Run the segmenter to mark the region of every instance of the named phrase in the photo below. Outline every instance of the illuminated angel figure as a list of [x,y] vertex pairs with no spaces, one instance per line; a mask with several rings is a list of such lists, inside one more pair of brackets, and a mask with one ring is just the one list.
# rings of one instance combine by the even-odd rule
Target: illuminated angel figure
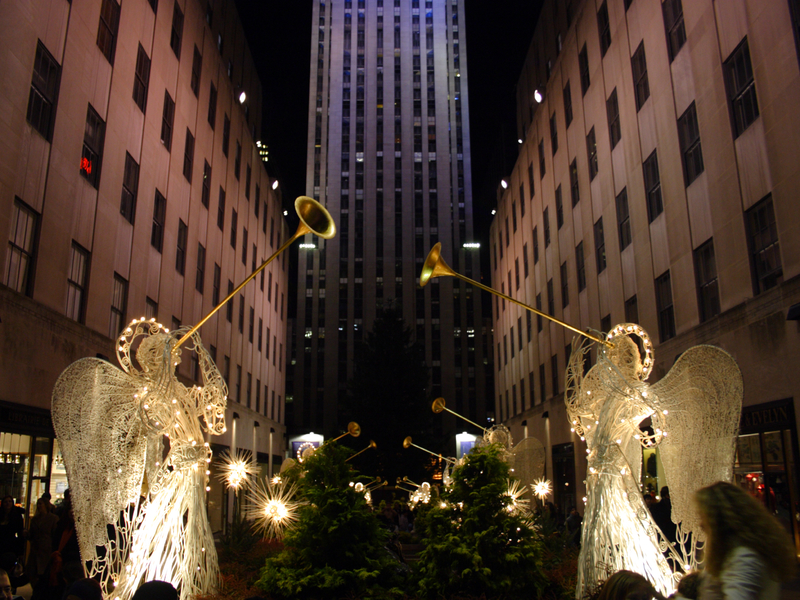
[[[741,372],[732,356],[714,346],[695,346],[682,354],[668,374],[651,386],[645,382],[653,366],[652,345],[645,331],[636,324],[625,324],[614,327],[606,338],[613,346],[598,346],[598,363],[583,377],[583,364],[588,345],[574,344],[567,371],[566,405],[574,429],[586,441],[588,454],[587,501],[583,522],[576,597],[581,598],[585,588],[623,568],[645,575],[664,596],[674,591],[680,571],[675,575],[671,565],[697,567],[696,550],[704,538],[691,498],[694,490],[719,480],[730,480],[743,393]],[[643,500],[639,485],[643,447],[658,447],[672,501],[672,520],[677,526],[676,543],[670,544],[653,520]],[[631,336],[640,337],[644,348],[643,357]]]
[[[212,454],[203,434],[219,435],[226,431],[224,416],[228,388],[196,333],[191,336],[187,348],[197,353],[204,387],[184,387],[174,375],[181,354],[172,350],[186,329],[169,332],[156,321],[134,320],[118,338],[117,357],[122,370],[101,359],[87,358],[75,362],[62,373],[54,387],[52,417],[62,451],[70,485],[81,555],[88,564],[88,576],[100,579],[109,598],[129,599],[143,582],[156,579],[171,582],[180,590],[182,600],[198,594],[211,592],[216,587],[219,571],[212,533],[205,513],[209,465]],[[131,354],[133,343],[138,343],[134,358]]]

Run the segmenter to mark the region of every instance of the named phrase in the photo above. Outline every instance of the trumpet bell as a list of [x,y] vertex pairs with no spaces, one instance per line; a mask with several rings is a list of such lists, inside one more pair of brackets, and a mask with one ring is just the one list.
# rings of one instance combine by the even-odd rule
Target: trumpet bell
[[312,198],[305,196],[300,196],[295,201],[295,209],[302,223],[308,231],[324,239],[330,239],[336,236],[336,226],[330,214],[324,206]]
[[441,413],[445,408],[445,399],[441,397],[434,399],[432,406],[432,411],[437,414]]
[[[375,441],[374,440],[370,440],[369,447],[373,449],[377,447],[377,445]],[[377,479],[380,480],[380,478]]]
[[412,444],[412,438],[411,436],[407,436],[403,441],[403,448],[405,449],[409,448]]
[[437,242],[430,251],[424,263],[421,271],[419,283],[420,287],[424,287],[431,278],[443,276],[454,276],[457,274],[447,264],[441,256],[441,242]]
[[361,429],[358,423],[354,422],[350,422],[348,425],[347,430],[348,428],[348,433],[353,437],[357,437],[361,434]]

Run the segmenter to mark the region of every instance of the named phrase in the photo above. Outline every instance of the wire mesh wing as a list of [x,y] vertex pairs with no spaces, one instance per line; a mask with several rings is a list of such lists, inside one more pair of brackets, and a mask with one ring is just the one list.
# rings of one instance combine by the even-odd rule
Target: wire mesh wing
[[657,396],[665,430],[669,433],[660,441],[659,451],[670,490],[673,523],[681,523],[684,531],[694,531],[703,539],[698,516],[690,498],[696,490],[715,482],[731,480],[736,438],[739,426],[743,393],[743,383],[740,369],[732,356],[718,347],[702,345],[693,347],[683,353],[666,376],[650,387],[652,392]]
[[144,470],[147,440],[139,414],[136,379],[107,362],[96,358],[86,358],[77,361],[64,370],[55,384],[52,401],[52,417],[56,435],[62,450],[68,478],[81,551],[84,560],[92,560],[98,546],[103,546],[107,540],[107,526],[117,523],[121,512],[139,501]]

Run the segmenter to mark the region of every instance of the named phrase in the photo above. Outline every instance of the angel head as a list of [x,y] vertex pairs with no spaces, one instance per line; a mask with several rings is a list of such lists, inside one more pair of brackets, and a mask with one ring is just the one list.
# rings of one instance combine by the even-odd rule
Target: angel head
[[608,358],[619,370],[626,378],[633,380],[640,380],[643,372],[643,367],[638,346],[628,335],[624,335],[613,338],[613,347],[606,350]]
[[164,332],[160,332],[143,338],[136,352],[136,358],[144,373],[151,375],[157,375],[164,371],[165,362],[169,365],[170,359],[174,367],[181,361],[177,353],[170,357],[169,344],[171,335]]

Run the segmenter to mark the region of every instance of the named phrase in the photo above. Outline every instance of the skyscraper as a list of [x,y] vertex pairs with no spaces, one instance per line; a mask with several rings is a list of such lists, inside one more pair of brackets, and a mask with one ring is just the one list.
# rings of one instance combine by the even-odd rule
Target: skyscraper
[[476,251],[463,245],[473,241],[469,121],[463,0],[315,0],[313,9],[307,171],[307,194],[323,202],[339,225],[339,236],[329,241],[314,239],[300,250],[297,316],[292,358],[294,372],[287,399],[296,431],[312,429],[330,434],[342,425],[338,409],[353,371],[354,347],[363,339],[380,308],[397,307],[423,347],[431,372],[430,397],[444,396],[451,407],[474,419],[484,416],[484,355],[480,297],[471,287],[451,278],[435,279],[423,289],[418,289],[418,273],[432,245],[442,241],[443,255],[455,270],[477,280],[480,266]]

